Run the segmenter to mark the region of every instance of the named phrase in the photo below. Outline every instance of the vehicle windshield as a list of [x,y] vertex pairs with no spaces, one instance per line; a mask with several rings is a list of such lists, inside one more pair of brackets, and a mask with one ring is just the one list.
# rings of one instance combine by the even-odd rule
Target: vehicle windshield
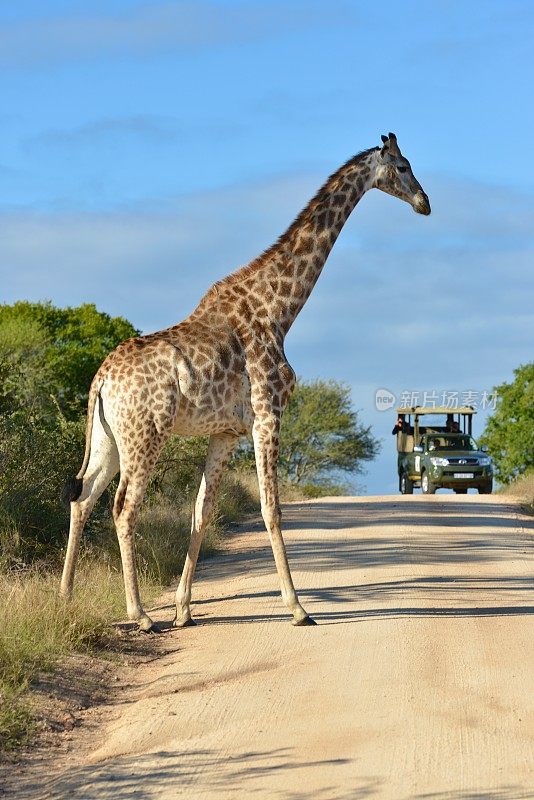
[[429,450],[433,449],[446,450],[455,450],[472,451],[477,450],[477,446],[475,440],[468,435],[462,434],[440,434],[436,435],[428,436],[428,446]]

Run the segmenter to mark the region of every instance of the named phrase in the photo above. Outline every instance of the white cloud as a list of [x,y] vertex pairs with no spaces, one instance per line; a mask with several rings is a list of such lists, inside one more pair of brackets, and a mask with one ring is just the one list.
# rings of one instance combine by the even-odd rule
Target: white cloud
[[188,120],[186,124],[172,116],[140,114],[127,116],[98,118],[71,128],[52,128],[22,140],[24,149],[31,151],[36,148],[58,148],[62,152],[67,148],[98,148],[107,142],[122,148],[132,141],[150,142],[160,147],[166,143],[181,142],[204,135],[212,138],[215,134],[218,138],[236,135],[240,128],[237,123],[224,123],[218,121],[202,124],[192,122]]
[[125,137],[133,137],[154,139],[159,142],[181,138],[181,132],[172,118],[144,115],[101,118],[85,123],[69,129],[48,129],[37,135],[29,137],[24,142],[25,147],[42,146],[65,147],[89,144],[93,146],[102,140],[118,137],[123,142]]
[[0,25],[0,65],[13,66],[55,63],[86,58],[116,56],[127,54],[143,56],[173,52],[178,53],[221,45],[235,45],[268,38],[290,30],[300,30],[317,25],[331,25],[343,14],[344,25],[350,24],[355,14],[346,4],[339,2],[329,4],[328,15],[324,15],[324,6],[316,0],[294,2],[290,4],[281,2],[255,3],[238,2],[222,4],[205,0],[178,2],[155,2],[145,3],[120,14],[72,14],[54,18],[50,16],[8,23]]

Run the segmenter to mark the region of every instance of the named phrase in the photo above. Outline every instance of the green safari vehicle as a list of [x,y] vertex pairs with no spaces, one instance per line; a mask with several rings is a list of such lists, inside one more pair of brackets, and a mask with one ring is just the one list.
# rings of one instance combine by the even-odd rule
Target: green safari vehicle
[[491,494],[493,487],[493,466],[485,447],[479,448],[472,436],[472,420],[476,412],[470,405],[453,409],[441,407],[437,408],[416,407],[401,407],[397,409],[397,422],[392,432],[396,434],[399,490],[403,494],[412,494],[415,487],[421,487],[423,494],[434,494],[438,488],[452,489],[459,494],[465,494],[469,488],[477,488],[480,494]]

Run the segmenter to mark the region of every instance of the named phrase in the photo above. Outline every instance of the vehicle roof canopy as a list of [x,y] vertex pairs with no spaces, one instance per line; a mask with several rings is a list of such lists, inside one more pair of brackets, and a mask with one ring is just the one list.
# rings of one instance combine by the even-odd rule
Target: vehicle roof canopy
[[477,413],[473,407],[469,406],[463,406],[454,408],[442,407],[437,407],[433,408],[429,407],[413,406],[415,407],[400,407],[396,409],[396,414],[414,414],[418,415],[443,414],[447,415],[452,414],[461,414],[472,415]]

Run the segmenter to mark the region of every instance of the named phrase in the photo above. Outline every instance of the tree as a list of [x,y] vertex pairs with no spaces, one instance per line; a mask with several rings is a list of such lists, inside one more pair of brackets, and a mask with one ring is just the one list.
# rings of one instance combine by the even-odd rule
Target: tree
[[[50,554],[63,544],[68,516],[59,499],[60,490],[66,476],[77,471],[83,451],[85,435],[83,420],[90,383],[102,360],[122,340],[138,333],[126,320],[98,312],[93,305],[59,309],[48,303],[19,302],[13,305],[0,305],[0,563],[17,563]],[[105,516],[101,513],[93,516],[91,527],[95,530]]]
[[[108,353],[122,341],[140,333],[126,319],[99,312],[93,304],[84,304],[78,307],[57,308],[50,303],[32,303],[24,301],[9,305],[0,305],[0,381],[4,376],[2,395],[15,383],[20,393],[28,379],[22,376],[21,371],[29,375],[32,382],[32,397],[53,398],[67,418],[74,419],[85,410],[88,392],[93,376]],[[7,372],[11,374],[11,382],[6,377]]]
[[496,467],[496,475],[499,481],[506,484],[530,470],[534,469],[534,361],[514,370],[515,379],[510,383],[504,383],[494,389],[498,400],[495,412],[488,420],[486,428],[479,441],[486,445]]
[[[364,461],[372,460],[379,452],[379,442],[372,436],[370,427],[364,426],[359,420],[357,411],[352,410],[350,388],[336,381],[315,380],[310,382],[299,381],[282,417],[279,471],[281,477],[294,484],[311,484],[331,483],[332,478],[340,471],[355,474],[362,473]],[[253,462],[253,449],[248,443],[239,450],[236,463],[250,466]]]
[[31,318],[20,320],[14,315],[5,315],[2,320],[1,312],[4,307],[0,307],[0,414],[23,408],[29,413],[38,407],[41,412],[49,406],[51,402],[46,390],[52,379],[50,366],[46,364],[46,353],[50,345],[46,333],[38,322]]

